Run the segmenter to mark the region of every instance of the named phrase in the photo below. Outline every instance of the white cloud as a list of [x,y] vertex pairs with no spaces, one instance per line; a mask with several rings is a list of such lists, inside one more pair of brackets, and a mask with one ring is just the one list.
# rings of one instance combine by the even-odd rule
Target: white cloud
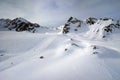
[[69,17],[72,16],[77,17],[81,19],[83,19],[91,16],[96,17],[102,17],[106,16],[116,18],[120,16],[120,1],[118,0],[0,0],[0,17],[3,18],[8,18],[23,17],[33,22],[36,22],[41,24],[42,25],[51,25],[55,26],[61,24]]

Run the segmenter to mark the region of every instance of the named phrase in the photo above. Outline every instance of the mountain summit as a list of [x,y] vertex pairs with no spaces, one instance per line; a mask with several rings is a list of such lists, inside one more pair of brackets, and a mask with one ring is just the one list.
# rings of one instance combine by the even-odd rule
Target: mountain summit
[[64,34],[71,33],[76,33],[78,34],[84,32],[90,37],[93,38],[98,37],[96,38],[100,37],[98,38],[104,38],[108,36],[109,34],[114,33],[120,32],[120,22],[118,19],[117,21],[110,18],[99,18],[101,19],[93,18],[91,17],[87,19],[84,21],[80,20],[76,18],[70,17],[65,24],[62,30],[63,35]]
[[35,32],[37,27],[38,28],[41,26],[35,23],[32,23],[23,18],[19,17],[21,18],[16,18],[12,20],[8,19],[0,19],[0,24],[1,26],[10,30],[14,30],[19,32],[22,31],[26,31]]

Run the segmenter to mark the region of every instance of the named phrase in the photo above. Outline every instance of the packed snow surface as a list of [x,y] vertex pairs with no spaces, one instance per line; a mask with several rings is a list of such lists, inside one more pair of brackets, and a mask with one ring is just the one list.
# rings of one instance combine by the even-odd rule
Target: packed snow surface
[[[97,29],[98,24],[96,22],[95,26],[91,26],[93,27],[86,31],[88,32],[77,34],[73,32],[66,34],[62,34],[62,32],[57,32],[52,31],[48,33],[35,33],[25,32],[5,31],[0,31],[0,80],[120,80],[120,36],[119,38],[120,32],[111,34],[111,36],[103,39],[101,39],[100,34],[102,32],[98,33],[98,36],[93,33],[92,32],[92,31]],[[107,24],[112,21],[108,21],[103,25],[108,25]],[[103,22],[99,22],[101,23],[103,24]],[[98,37],[96,38],[93,37]]]

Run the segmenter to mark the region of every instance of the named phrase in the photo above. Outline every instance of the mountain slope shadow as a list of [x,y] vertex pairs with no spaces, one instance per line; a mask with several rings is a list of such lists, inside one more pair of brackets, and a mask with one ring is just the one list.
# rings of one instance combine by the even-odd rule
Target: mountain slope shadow
[[116,51],[117,50],[107,48],[105,47],[101,47],[98,52],[100,52],[96,55],[100,58],[112,58],[110,59],[120,58],[120,52]]

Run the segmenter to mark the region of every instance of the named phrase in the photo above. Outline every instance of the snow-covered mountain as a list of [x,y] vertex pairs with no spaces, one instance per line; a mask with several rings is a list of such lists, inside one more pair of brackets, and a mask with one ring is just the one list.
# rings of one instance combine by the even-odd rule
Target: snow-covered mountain
[[[63,28],[63,31],[62,32],[66,34],[67,33],[79,33],[83,32],[88,31],[88,26],[84,21],[80,20],[79,20],[76,18],[70,17],[66,23],[65,24]],[[89,23],[88,22],[88,24],[89,24]]]
[[97,39],[109,37],[113,34],[120,33],[120,25],[119,21],[120,20],[116,21],[112,19],[107,18],[105,19],[101,19],[97,20],[97,22],[90,26],[89,25],[90,29],[87,33],[88,36],[92,38],[99,38]]
[[37,32],[49,32],[50,30],[51,29],[43,26],[40,26],[40,25],[36,23],[32,23],[23,18],[19,17],[20,18],[16,18],[12,20],[8,19],[0,19],[0,29],[1,31],[5,30],[6,31],[10,30],[19,32],[23,31],[34,32],[32,33]]
[[[1,21],[0,25],[8,28],[11,28],[12,30],[2,31],[4,28],[0,27],[1,31],[0,30],[0,80],[119,80],[120,78],[120,36],[119,38],[120,32],[120,21],[118,20],[114,20],[110,18],[103,18],[99,19],[95,18],[89,18],[83,21],[76,18],[70,17],[66,23],[62,26],[56,28],[56,29],[52,30],[53,28],[49,29],[51,28],[40,27],[36,27],[35,30],[36,30],[34,34],[26,31],[24,32],[18,32],[14,31],[17,27],[13,28],[5,24],[14,24],[14,21],[19,25],[23,25],[19,21],[15,19],[16,20],[12,21],[8,19],[4,21],[4,19],[0,20]],[[21,21],[24,22],[29,25],[27,21],[22,19]],[[25,29],[21,27],[20,27],[18,30]]]
[[76,18],[70,17],[67,22],[67,24],[66,22],[62,29],[64,31],[61,31],[65,34],[70,33],[75,33],[80,34],[78,33],[82,34],[80,33],[86,33],[85,37],[86,36],[92,38],[99,38],[99,39],[107,37],[111,35],[111,34],[118,33],[120,32],[120,22],[118,19],[117,21],[110,18],[101,18],[99,19],[95,18],[91,18],[91,17],[85,20],[86,21],[79,20]]

